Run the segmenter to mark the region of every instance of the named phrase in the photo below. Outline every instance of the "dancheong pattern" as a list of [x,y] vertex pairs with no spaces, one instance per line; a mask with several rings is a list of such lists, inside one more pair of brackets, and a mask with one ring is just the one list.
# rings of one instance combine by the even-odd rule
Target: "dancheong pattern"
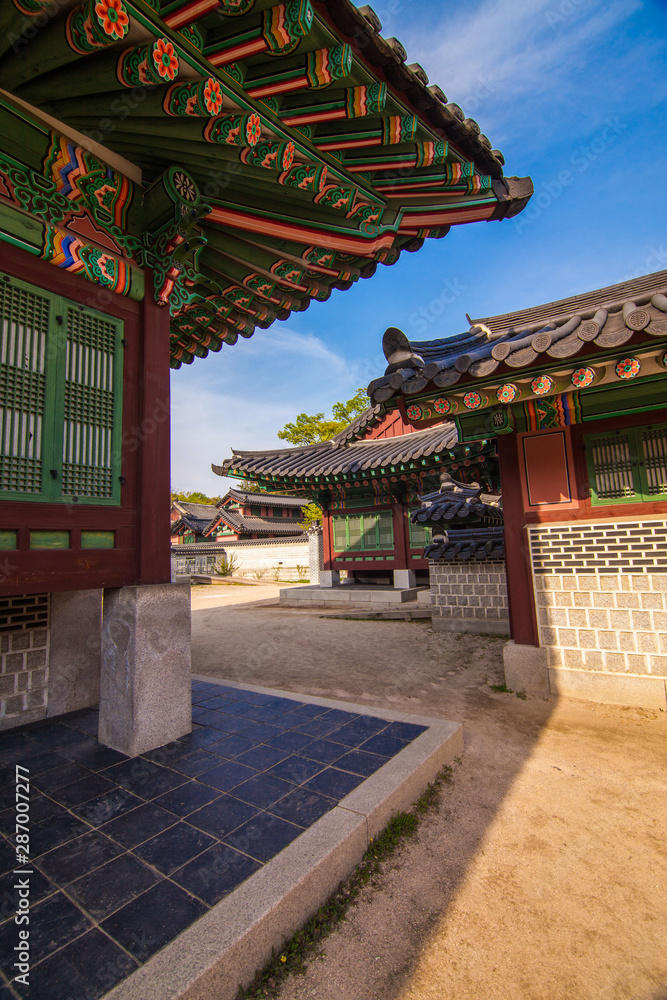
[[118,60],[116,72],[118,81],[124,86],[130,88],[145,86],[153,86],[173,82],[179,72],[179,61],[172,42],[166,38],[160,38],[142,47],[128,49],[121,54]]
[[584,388],[590,386],[593,382],[595,378],[595,370],[590,367],[583,367],[573,372],[571,376],[571,383],[577,388]]
[[471,409],[478,409],[482,404],[482,398],[479,393],[473,391],[465,394],[463,398],[463,402],[466,408]]
[[616,375],[620,378],[626,380],[633,379],[639,374],[641,367],[641,363],[639,359],[634,357],[621,359],[616,365],[615,368]]
[[447,398],[441,397],[434,400],[434,407],[435,411],[439,414],[446,414],[450,412],[451,408],[451,404]]
[[503,403],[511,403],[517,398],[518,392],[517,387],[513,384],[509,383],[503,385],[498,388],[496,394],[499,401]]
[[547,375],[540,375],[533,379],[531,383],[531,391],[539,396],[548,394],[553,390],[554,384],[553,379]]
[[122,0],[87,0],[89,1],[71,11],[66,22],[65,32],[68,43],[75,52],[84,55],[123,40],[129,31],[130,19]]
[[180,84],[176,84],[168,89],[163,101],[163,109],[169,116],[196,117],[205,117],[219,115],[223,105],[223,97],[219,81],[212,77],[206,79]]
[[309,0],[290,0],[290,2],[272,7],[264,11],[262,34],[267,46],[268,53],[275,55],[284,55],[295,49],[301,39],[309,33],[313,19],[313,9]]
[[73,202],[81,202],[89,207],[99,221],[108,221],[121,228],[125,228],[127,212],[133,191],[132,183],[126,177],[103,164],[89,152],[65,138],[54,133],[44,164],[44,175],[53,182],[56,190]]
[[534,431],[561,428],[582,422],[581,409],[578,392],[556,394],[548,399],[531,400],[524,403],[524,410],[528,431]]
[[[502,160],[473,122],[442,108],[444,94],[410,63],[399,40],[386,38],[374,12],[336,0],[332,6],[312,0],[34,0],[5,0],[0,7],[6,42],[15,28],[22,42],[12,50],[11,38],[0,68],[0,130],[9,142],[0,152],[0,199],[4,211],[0,240],[119,289],[140,300],[147,271],[153,271],[150,292],[171,314],[172,358],[187,364],[288,314],[372,274],[379,263],[392,264],[424,240],[447,234],[451,220],[479,221],[509,217],[508,208],[522,209],[530,187],[503,182]],[[62,120],[67,139],[52,136],[29,110],[33,106]],[[445,172],[464,157],[462,182],[449,191]],[[483,186],[491,175],[494,187],[487,200],[469,198],[471,182]],[[298,282],[271,277],[274,266],[284,265]],[[182,171],[182,191],[175,196],[175,177],[162,181],[168,170]],[[7,93],[15,90],[28,105],[9,109]],[[422,421],[438,414],[432,400],[422,406]],[[202,183],[201,193],[190,185],[188,175]],[[19,120],[14,150],[13,118]],[[432,394],[451,391],[442,384]]]

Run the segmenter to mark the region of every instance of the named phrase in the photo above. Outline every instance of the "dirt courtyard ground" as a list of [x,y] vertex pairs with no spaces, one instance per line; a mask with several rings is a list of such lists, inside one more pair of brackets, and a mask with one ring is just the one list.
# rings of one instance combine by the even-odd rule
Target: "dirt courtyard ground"
[[311,963],[305,975],[290,978],[282,988],[283,1000],[667,1000],[667,715],[657,711],[593,705],[573,700],[518,698],[489,688],[502,679],[502,639],[431,632],[430,622],[342,620],[276,606],[277,587],[220,586],[193,590],[193,671],[232,680],[414,712],[464,722],[465,752],[437,808],[392,860],[379,886],[368,886],[345,922],[325,941],[325,957]]

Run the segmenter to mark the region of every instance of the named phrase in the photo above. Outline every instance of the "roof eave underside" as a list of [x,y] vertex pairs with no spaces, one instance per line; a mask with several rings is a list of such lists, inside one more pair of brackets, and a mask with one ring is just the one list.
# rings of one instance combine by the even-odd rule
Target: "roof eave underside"
[[[503,158],[457,106],[449,103],[417,64],[405,65],[405,52],[395,39],[383,39],[376,15],[345,0],[313,1],[312,23],[285,27],[276,4],[220,0],[220,5],[174,0],[159,14],[141,0],[117,0],[129,17],[127,36],[108,46],[100,5],[88,3],[79,10],[95,22],[83,29],[71,4],[62,4],[37,33],[22,35],[33,6],[40,17],[42,4],[24,4],[16,14],[18,34],[27,41],[18,54],[11,51],[12,13],[1,46],[0,87],[63,124],[67,134],[100,132],[111,155],[122,155],[140,169],[156,206],[170,188],[164,176],[176,164],[190,173],[196,195],[184,205],[175,197],[175,217],[152,228],[128,230],[165,253],[158,270],[173,275],[155,290],[172,315],[172,361],[175,368],[269,325],[373,273],[378,263],[393,264],[403,250],[417,250],[425,238],[444,236],[452,224],[509,217],[524,208],[532,190],[529,179],[503,178]],[[175,69],[142,83],[140,100],[127,100],[139,56],[149,59],[160,39],[172,48]],[[408,159],[399,169],[417,193],[391,189],[397,166],[382,157]],[[239,35],[250,31],[254,53],[227,60]],[[206,81],[218,87],[222,104],[202,112]],[[130,213],[134,226],[148,204],[137,182]],[[283,30],[295,31],[293,47],[267,54]],[[365,91],[380,86],[387,91],[376,111]],[[259,80],[268,73],[275,91],[258,97]],[[226,127],[235,115],[235,139],[221,138],[215,129]],[[179,228],[186,231],[176,257],[169,241]],[[322,107],[333,102],[343,115],[331,123]],[[258,115],[259,133],[248,132],[248,115]],[[339,68],[331,54],[342,46],[346,54]],[[295,125],[301,108],[315,123]],[[172,94],[201,86],[187,101]],[[303,69],[308,86],[291,87]],[[222,172],[227,182],[217,186],[210,179]],[[280,73],[290,76],[290,87],[282,87]],[[140,258],[127,259],[130,274]],[[301,15],[312,9],[302,0]],[[78,25],[82,36],[73,44]]]

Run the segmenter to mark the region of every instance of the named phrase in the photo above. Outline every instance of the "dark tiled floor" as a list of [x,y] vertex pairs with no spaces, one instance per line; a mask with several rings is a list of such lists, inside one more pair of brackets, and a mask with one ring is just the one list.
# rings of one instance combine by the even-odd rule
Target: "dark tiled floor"
[[[0,956],[0,1000],[29,997],[33,1000],[97,1000],[262,866],[422,732],[424,728],[217,684],[193,683],[193,734],[132,760],[96,741],[97,714],[87,711],[0,735],[0,763],[3,792],[0,802]],[[30,882],[31,973],[29,989],[14,979],[12,952],[17,938],[14,862],[14,764],[29,768],[31,781]]]

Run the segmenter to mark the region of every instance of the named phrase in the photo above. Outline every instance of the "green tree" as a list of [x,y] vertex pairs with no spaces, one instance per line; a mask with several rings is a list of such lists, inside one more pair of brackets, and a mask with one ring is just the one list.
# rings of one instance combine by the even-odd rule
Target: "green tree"
[[215,505],[220,501],[221,497],[209,497],[202,492],[196,491],[180,491],[172,489],[171,496],[171,500],[202,504]]
[[333,405],[331,418],[326,418],[323,412],[310,415],[304,413],[298,414],[294,422],[286,424],[282,431],[278,431],[278,437],[294,445],[307,445],[329,440],[342,430],[358,415],[368,408],[369,402],[365,389],[358,389],[354,397],[345,402],[338,402]]
[[321,525],[323,517],[323,512],[321,507],[312,501],[301,507],[303,518],[300,524],[304,531],[316,526]]

